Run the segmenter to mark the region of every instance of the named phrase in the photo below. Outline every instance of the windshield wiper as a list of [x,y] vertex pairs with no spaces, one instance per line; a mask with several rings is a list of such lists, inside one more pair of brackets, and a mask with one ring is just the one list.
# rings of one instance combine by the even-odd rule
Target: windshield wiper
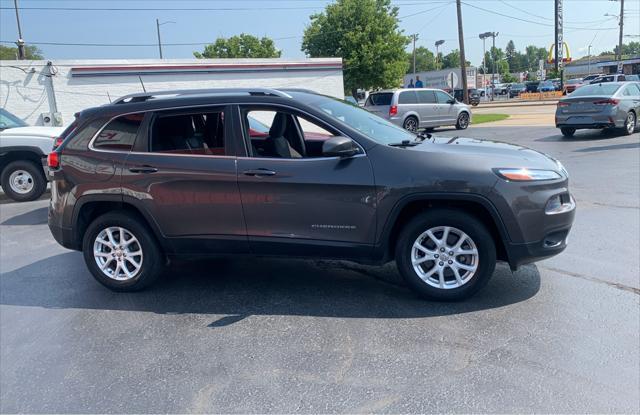
[[388,144],[389,146],[398,147],[409,147],[416,146],[422,143],[421,141],[417,141],[403,140],[402,142],[398,143],[392,143]]

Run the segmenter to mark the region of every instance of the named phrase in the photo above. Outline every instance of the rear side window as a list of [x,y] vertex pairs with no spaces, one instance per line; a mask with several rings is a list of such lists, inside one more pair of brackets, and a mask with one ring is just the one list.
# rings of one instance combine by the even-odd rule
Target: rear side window
[[418,98],[418,102],[422,104],[427,104],[436,103],[436,98],[434,92],[429,90],[419,90],[421,91],[416,91],[417,93]]
[[618,78],[618,81],[625,81],[626,79],[624,75],[620,75]]
[[226,155],[225,144],[224,113],[222,109],[188,114],[161,114],[157,115],[151,128],[150,147],[150,152],[162,153],[219,156]]
[[100,150],[123,151],[130,151],[133,147],[135,140],[144,117],[144,113],[135,113],[121,116],[113,120],[106,125],[98,135],[93,143],[93,147]]
[[404,91],[399,94],[399,98],[398,103],[401,104],[417,104],[418,102],[417,95],[415,91]]
[[374,106],[386,106],[391,105],[391,102],[393,94],[391,93],[374,93],[369,96],[367,100],[367,105]]

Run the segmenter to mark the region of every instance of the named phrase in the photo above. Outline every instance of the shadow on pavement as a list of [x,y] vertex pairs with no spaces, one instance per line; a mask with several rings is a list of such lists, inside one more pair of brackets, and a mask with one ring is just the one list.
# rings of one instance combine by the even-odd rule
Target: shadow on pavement
[[544,137],[536,139],[533,141],[542,142],[573,142],[590,141],[607,140],[623,135],[613,132],[604,132],[600,130],[595,130],[579,131],[572,137],[564,137],[558,130],[558,134]]
[[287,315],[352,318],[420,318],[465,313],[501,307],[524,301],[536,295],[540,287],[540,274],[534,265],[524,267],[514,275],[504,266],[499,266],[489,284],[471,300],[457,303],[439,303],[420,300],[401,284],[392,264],[382,267],[367,267],[344,262],[262,258],[224,258],[203,261],[176,263],[168,268],[165,276],[155,285],[144,291],[135,293],[114,293],[99,285],[86,270],[81,254],[77,252],[66,252],[0,275],[0,304],[5,305],[64,309],[68,308],[83,309],[141,311],[163,314],[186,313],[227,315],[209,325],[218,328],[232,324],[252,315]]
[[12,217],[4,221],[0,225],[10,226],[15,225],[37,225],[46,224],[48,220],[48,208],[46,207],[36,209],[32,210],[26,212]]
[[636,142],[634,143],[626,143],[611,145],[596,147],[591,147],[574,150],[576,152],[593,152],[610,150],[627,149],[631,149],[640,148],[640,142]]

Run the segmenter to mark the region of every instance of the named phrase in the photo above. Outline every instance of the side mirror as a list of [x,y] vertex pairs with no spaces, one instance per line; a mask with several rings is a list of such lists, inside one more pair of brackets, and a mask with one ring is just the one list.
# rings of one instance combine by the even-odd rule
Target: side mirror
[[451,99],[446,102],[450,104],[455,104],[457,102],[455,98],[453,99]]
[[341,136],[337,136],[328,139],[323,143],[322,150],[323,155],[327,157],[335,157],[348,158],[360,153],[360,150],[356,143],[351,139],[347,137]]

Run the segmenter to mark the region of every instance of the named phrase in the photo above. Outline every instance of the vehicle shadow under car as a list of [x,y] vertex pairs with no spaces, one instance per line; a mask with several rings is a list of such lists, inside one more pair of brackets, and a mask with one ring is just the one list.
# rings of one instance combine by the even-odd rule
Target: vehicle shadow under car
[[188,313],[225,315],[208,325],[213,328],[232,324],[252,315],[286,315],[351,318],[412,318],[431,317],[472,312],[501,307],[524,301],[536,295],[540,288],[540,275],[535,265],[525,266],[513,275],[506,265],[499,265],[489,284],[475,296],[463,302],[451,303],[431,302],[418,298],[407,289],[392,264],[381,267],[366,266],[340,261],[328,261],[250,257],[229,257],[205,260],[176,262],[169,266],[159,282],[145,291],[130,293],[114,293],[98,284],[87,271],[81,253],[67,251],[0,275],[0,305],[39,307],[61,309],[83,309],[139,311],[167,314],[179,314]]

